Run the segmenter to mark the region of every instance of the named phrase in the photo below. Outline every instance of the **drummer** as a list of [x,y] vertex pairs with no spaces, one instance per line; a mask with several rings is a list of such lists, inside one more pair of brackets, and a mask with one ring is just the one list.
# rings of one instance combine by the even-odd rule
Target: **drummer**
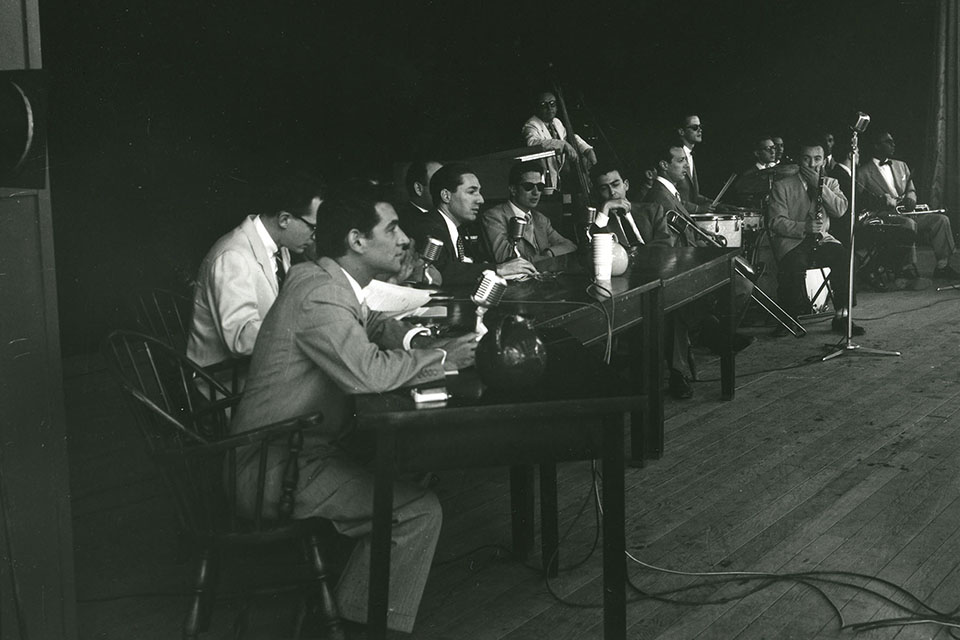
[[773,169],[777,166],[776,157],[776,148],[772,139],[769,135],[762,134],[754,142],[754,147],[752,152],[754,163],[741,173],[733,188],[737,204],[747,207],[760,209],[765,198],[769,194],[771,179],[774,174]]

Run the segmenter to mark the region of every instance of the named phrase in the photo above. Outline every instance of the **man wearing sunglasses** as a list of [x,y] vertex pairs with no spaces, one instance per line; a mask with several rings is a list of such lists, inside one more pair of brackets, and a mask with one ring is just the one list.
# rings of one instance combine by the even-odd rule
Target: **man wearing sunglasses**
[[[494,259],[498,263],[521,257],[531,262],[544,258],[575,252],[577,246],[554,229],[548,217],[536,210],[545,187],[542,167],[535,160],[512,165],[508,178],[509,200],[505,203],[495,206],[481,214],[483,232]],[[510,236],[511,219],[516,217],[525,220],[522,238],[514,246]]]
[[546,159],[545,184],[545,194],[550,195],[560,189],[561,173],[567,160],[578,161],[578,157],[583,157],[584,170],[588,171],[598,161],[593,148],[578,135],[574,134],[570,143],[565,127],[557,116],[557,97],[551,92],[547,91],[537,94],[535,107],[537,112],[527,120],[522,129],[523,140],[527,146],[541,146],[547,149],[558,150],[558,155]]
[[703,135],[702,126],[698,115],[688,115],[683,118],[682,124],[677,131],[681,144],[681,148],[687,161],[687,171],[682,180],[676,185],[686,209],[691,213],[707,213],[713,211],[711,198],[701,195],[698,175],[696,169],[693,155],[694,149],[702,140]]
[[275,300],[290,265],[290,253],[301,254],[313,245],[317,226],[317,212],[322,200],[323,184],[314,177],[302,175],[282,178],[269,188],[263,204],[263,213],[250,215],[237,227],[219,239],[210,250],[200,266],[194,291],[192,322],[187,345],[187,356],[202,367],[237,357],[251,355],[263,319]]

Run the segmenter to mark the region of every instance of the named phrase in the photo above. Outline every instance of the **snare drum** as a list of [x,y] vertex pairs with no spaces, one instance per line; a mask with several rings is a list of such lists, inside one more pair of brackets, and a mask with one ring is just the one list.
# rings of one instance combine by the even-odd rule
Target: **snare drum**
[[740,247],[743,222],[742,216],[734,214],[692,214],[690,216],[698,227],[710,233],[724,236],[727,242],[726,247]]
[[744,210],[742,225],[744,230],[758,231],[763,229],[763,216],[759,210]]

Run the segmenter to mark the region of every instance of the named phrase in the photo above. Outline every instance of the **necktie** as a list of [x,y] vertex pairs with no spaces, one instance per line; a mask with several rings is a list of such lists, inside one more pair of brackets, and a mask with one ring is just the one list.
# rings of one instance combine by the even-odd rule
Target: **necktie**
[[274,255],[276,267],[276,276],[278,287],[278,289],[282,287],[286,276],[286,269],[284,265],[281,252],[278,250]]
[[553,122],[548,123],[548,129],[552,138],[555,139],[560,139],[560,136]]
[[887,160],[880,162],[879,161],[879,166],[891,166],[891,160],[887,159]]
[[361,302],[360,308],[361,320],[361,324],[365,326],[370,310],[364,298]]
[[465,246],[462,235],[458,235],[456,242],[457,260],[462,262],[465,255]]

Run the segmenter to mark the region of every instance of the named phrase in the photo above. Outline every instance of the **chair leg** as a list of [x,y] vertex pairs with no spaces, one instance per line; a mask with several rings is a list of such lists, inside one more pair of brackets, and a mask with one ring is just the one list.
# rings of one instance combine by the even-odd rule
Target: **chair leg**
[[195,640],[199,632],[209,629],[212,614],[219,569],[219,558],[214,550],[205,545],[201,550],[196,575],[193,600],[183,625],[183,640]]
[[313,531],[306,536],[306,551],[314,576],[312,583],[307,592],[304,605],[305,609],[298,617],[294,636],[298,638],[305,618],[309,618],[312,622],[310,626],[320,631],[322,638],[333,640],[345,640],[346,636],[341,622],[337,605],[328,582],[328,568],[321,551],[321,543],[320,536]]

